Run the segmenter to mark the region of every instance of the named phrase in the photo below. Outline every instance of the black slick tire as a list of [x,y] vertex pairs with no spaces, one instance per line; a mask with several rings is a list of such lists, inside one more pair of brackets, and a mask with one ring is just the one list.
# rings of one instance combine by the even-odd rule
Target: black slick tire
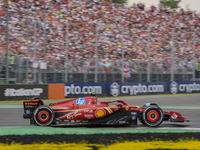
[[153,105],[148,107],[143,111],[143,120],[145,124],[151,127],[156,127],[158,126],[163,122],[164,116],[162,109],[157,106]]
[[50,126],[54,121],[54,119],[55,115],[53,111],[50,107],[44,105],[40,105],[42,106],[37,107],[34,112],[33,117],[34,120],[37,125],[42,126]]

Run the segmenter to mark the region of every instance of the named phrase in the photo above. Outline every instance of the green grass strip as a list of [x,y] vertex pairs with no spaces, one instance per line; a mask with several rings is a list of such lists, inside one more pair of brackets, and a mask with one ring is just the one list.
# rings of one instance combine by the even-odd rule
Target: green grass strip
[[32,126],[18,126],[16,127],[0,127],[0,135],[31,135],[35,134],[40,135],[44,135],[63,134],[109,134],[114,133],[112,134],[129,133],[177,133],[192,132],[197,133],[195,132],[200,132],[200,128],[199,130],[197,129],[162,129],[156,128],[148,129],[132,128],[126,127],[128,128],[104,128],[106,127],[100,128],[93,128],[79,127],[69,128],[65,127],[65,128],[54,127],[50,127]]
[[23,108],[23,105],[0,105],[0,108]]
[[176,109],[200,109],[200,107],[196,106],[159,106],[162,108]]

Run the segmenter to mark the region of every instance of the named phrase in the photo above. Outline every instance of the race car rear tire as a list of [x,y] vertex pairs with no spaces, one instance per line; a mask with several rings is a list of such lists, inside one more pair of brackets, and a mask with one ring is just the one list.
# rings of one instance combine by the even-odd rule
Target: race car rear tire
[[154,105],[147,107],[143,112],[143,120],[145,124],[151,127],[156,127],[158,126],[163,122],[164,116],[162,109]]
[[40,105],[42,106],[37,107],[34,112],[33,117],[34,120],[37,125],[42,126],[50,126],[54,121],[54,119],[55,115],[53,111],[50,107],[44,105]]

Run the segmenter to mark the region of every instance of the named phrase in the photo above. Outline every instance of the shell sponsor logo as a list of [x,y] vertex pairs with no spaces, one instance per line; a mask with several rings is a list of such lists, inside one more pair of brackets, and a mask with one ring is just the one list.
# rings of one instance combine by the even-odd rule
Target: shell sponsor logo
[[105,111],[106,110],[100,109],[96,110],[96,113],[95,113],[98,118],[101,117],[102,117],[106,114]]

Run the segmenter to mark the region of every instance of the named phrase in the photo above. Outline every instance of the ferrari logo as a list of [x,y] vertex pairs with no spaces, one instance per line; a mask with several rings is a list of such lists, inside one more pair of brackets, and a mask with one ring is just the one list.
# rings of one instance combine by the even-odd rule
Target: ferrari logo
[[128,111],[129,107],[127,105],[125,109]]

